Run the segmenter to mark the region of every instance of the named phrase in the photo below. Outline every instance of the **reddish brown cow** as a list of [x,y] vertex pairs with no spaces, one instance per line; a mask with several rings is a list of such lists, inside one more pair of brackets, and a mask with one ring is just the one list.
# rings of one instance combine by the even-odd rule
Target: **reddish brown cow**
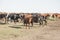
[[60,18],[60,14],[56,13],[55,13],[51,16],[54,18]]
[[58,13],[57,18],[60,18],[60,14],[59,15]]
[[45,14],[40,14],[43,16],[49,16],[51,15],[47,13]]
[[44,14],[39,14],[42,16],[46,17],[48,19],[50,16],[50,14],[46,13]]
[[30,29],[29,25],[31,24],[33,27],[32,15],[30,14],[24,14],[24,25],[27,27],[25,28],[29,27]]

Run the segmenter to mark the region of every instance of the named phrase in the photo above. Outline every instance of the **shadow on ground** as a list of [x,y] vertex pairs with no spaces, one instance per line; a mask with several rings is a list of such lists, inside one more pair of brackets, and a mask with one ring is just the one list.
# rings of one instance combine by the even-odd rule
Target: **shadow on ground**
[[22,27],[21,27],[17,25],[15,26],[7,26],[11,28],[22,29]]
[[1,23],[0,21],[0,25],[5,25],[7,23]]

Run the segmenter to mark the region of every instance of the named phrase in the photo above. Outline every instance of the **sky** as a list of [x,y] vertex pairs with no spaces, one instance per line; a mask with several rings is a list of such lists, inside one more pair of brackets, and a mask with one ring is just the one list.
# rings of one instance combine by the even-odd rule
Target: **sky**
[[51,12],[56,13],[56,12],[60,13],[60,0],[0,0],[0,12],[33,12],[44,13],[48,13],[46,12],[50,13],[48,12],[53,13]]

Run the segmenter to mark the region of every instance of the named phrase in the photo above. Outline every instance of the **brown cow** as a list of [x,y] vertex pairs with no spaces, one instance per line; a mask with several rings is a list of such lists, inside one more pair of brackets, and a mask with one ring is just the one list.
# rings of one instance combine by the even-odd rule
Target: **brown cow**
[[53,13],[52,16],[53,18],[57,18],[58,13]]
[[53,16],[51,17],[56,18],[60,18],[60,14],[59,13],[55,13],[51,15]]
[[57,18],[60,18],[60,14],[59,15],[58,13]]
[[39,14],[42,16],[46,17],[48,19],[50,16],[50,14],[46,13],[44,14]]
[[30,29],[29,25],[31,24],[33,27],[32,15],[30,14],[24,14],[24,18],[23,22],[24,20],[24,25],[27,27],[25,28],[29,27]]

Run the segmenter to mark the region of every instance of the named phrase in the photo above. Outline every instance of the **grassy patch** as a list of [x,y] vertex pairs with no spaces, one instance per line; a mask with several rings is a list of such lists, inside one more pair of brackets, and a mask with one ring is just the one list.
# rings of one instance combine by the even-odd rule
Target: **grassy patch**
[[50,17],[48,20],[53,21],[55,21],[57,19],[55,18]]

